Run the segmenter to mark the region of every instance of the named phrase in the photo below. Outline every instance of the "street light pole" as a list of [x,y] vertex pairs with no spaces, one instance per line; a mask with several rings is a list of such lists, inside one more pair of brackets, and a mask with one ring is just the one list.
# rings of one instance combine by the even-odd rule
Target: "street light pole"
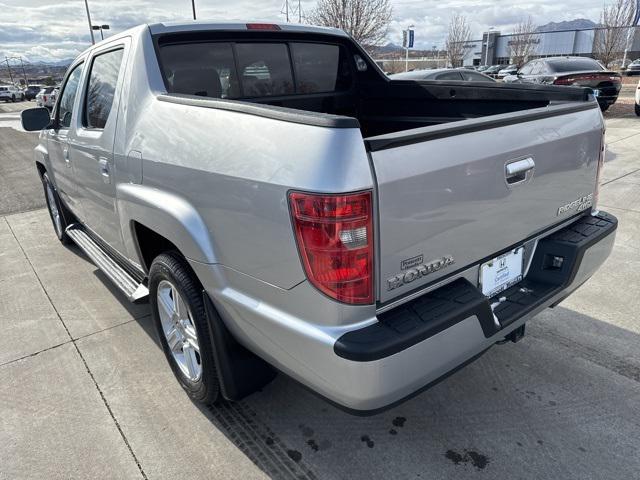
[[406,47],[405,68],[405,72],[408,72],[408,57],[410,38],[410,32],[414,25],[411,25],[407,28],[406,33]]
[[194,20],[196,20],[196,15],[195,0],[191,0],[192,5],[193,19]]
[[102,25],[94,25],[92,26],[92,30],[98,30],[100,31],[101,39],[104,40],[103,30],[109,30],[110,28],[110,26],[106,24]]
[[88,22],[89,27],[90,31],[92,44],[95,44],[95,40],[94,36],[93,31],[90,14],[88,4],[88,0],[85,0],[85,4]]
[[13,86],[13,76],[11,70],[10,64],[9,62],[9,58],[5,56],[5,62],[6,62],[9,75],[10,75],[11,83]]

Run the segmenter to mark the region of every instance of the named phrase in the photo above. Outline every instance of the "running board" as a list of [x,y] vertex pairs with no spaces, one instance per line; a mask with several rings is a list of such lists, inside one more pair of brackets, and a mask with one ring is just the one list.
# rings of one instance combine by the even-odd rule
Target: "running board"
[[132,302],[137,302],[144,299],[148,296],[149,292],[146,286],[135,279],[124,269],[93,240],[83,229],[79,224],[73,224],[66,228],[66,233],[93,262],[127,297]]

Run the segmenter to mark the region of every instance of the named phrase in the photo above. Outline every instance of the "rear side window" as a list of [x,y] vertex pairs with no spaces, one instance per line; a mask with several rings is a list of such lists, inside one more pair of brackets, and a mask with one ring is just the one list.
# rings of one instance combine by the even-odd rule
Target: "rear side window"
[[84,127],[95,128],[101,129],[105,127],[114,101],[116,87],[123,56],[124,49],[117,49],[98,55],[94,57],[89,75],[85,105]]
[[479,73],[472,71],[461,71],[461,74],[464,80],[469,81],[490,82],[493,80]]
[[290,47],[295,71],[297,93],[316,93],[346,90],[351,86],[351,70],[349,64],[338,45],[304,43],[291,43]]
[[451,72],[446,72],[436,75],[435,80],[462,80],[462,78],[459,72],[453,71]]
[[283,43],[238,43],[236,47],[238,67],[245,97],[261,97],[292,94],[295,92],[287,45]]

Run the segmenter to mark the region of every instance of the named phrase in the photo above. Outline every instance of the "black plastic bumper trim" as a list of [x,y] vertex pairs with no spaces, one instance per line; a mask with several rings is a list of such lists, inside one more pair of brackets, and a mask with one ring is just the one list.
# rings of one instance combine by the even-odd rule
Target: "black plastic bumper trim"
[[389,356],[433,336],[471,316],[477,316],[486,337],[491,336],[499,330],[494,321],[490,306],[485,296],[466,279],[458,279],[446,285],[397,308],[378,315],[378,322],[365,328],[349,332],[340,337],[334,345],[334,352],[341,357],[356,361],[371,361]]
[[[348,360],[364,362],[378,360],[397,353],[431,337],[472,316],[477,316],[486,339],[491,337],[502,329],[556,296],[572,284],[580,267],[584,254],[590,247],[615,232],[618,220],[613,216],[602,211],[598,215],[584,215],[568,226],[553,233],[539,242],[526,277],[519,283],[490,299],[486,298],[481,291],[465,279],[459,279],[393,309],[378,315],[378,322],[367,327],[349,332],[339,337],[334,345],[334,352],[339,356]],[[549,259],[556,256],[563,258],[562,266],[558,268],[549,265]],[[490,305],[496,302],[501,302],[492,312]],[[499,324],[494,320],[494,312]]]

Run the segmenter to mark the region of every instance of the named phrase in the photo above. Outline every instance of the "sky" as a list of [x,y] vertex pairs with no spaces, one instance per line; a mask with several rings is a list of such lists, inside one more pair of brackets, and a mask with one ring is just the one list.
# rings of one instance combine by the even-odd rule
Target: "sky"
[[[443,45],[449,20],[454,13],[466,14],[472,28],[472,38],[479,38],[490,26],[508,34],[520,20],[530,15],[536,25],[578,18],[586,18],[597,21],[603,4],[603,0],[528,0],[520,2],[516,0],[390,0],[393,7],[393,20],[386,40],[398,44],[402,42],[402,30],[413,23],[415,30],[416,47],[428,49]],[[0,0],[0,58],[21,56],[29,62],[45,61],[49,62],[73,58],[91,44],[84,0],[68,0],[59,2],[42,0]],[[138,24],[180,20],[190,21],[192,17],[190,0],[88,0],[93,24],[110,24],[111,30],[107,34],[121,31]],[[284,21],[283,6],[285,0],[195,0],[198,20],[230,21],[235,20],[253,21],[257,20]],[[312,11],[316,1],[301,1],[303,12]]]

